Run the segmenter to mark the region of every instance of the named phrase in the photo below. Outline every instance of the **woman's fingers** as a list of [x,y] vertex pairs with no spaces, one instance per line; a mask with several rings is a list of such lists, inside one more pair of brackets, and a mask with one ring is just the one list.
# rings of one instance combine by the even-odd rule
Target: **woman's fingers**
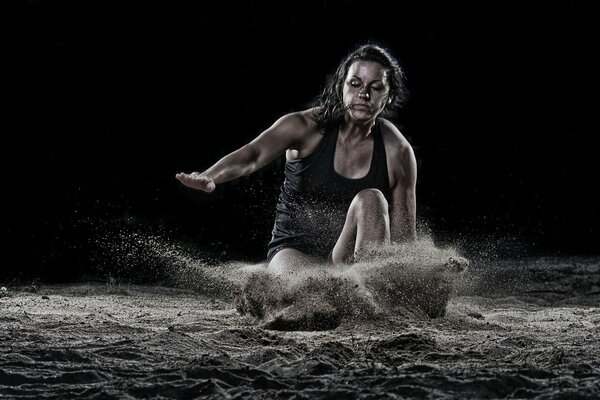
[[189,174],[185,173],[177,173],[176,178],[183,184],[189,187],[207,192],[212,192],[215,188],[215,184],[213,180],[207,176],[197,172],[193,172]]

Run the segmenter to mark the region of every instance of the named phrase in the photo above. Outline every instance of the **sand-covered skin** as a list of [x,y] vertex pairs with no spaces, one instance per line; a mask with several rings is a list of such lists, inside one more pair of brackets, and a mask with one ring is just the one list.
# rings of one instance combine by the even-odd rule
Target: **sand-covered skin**
[[293,398],[297,399],[342,398],[433,398],[472,399],[489,398],[591,399],[600,397],[600,260],[596,258],[540,258],[496,261],[493,266],[474,263],[457,284],[443,317],[431,319],[417,312],[396,310],[366,319],[344,318],[335,329],[316,331],[275,331],[256,325],[256,319],[239,314],[233,302],[184,288],[88,283],[65,285],[43,285],[37,289],[10,287],[0,298],[0,397],[13,398]]

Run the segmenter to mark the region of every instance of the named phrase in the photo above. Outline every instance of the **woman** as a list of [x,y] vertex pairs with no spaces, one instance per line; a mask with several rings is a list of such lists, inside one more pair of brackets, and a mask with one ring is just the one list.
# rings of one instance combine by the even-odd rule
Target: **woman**
[[269,270],[278,271],[319,260],[340,264],[351,263],[368,255],[371,249],[393,242],[415,241],[416,237],[416,206],[415,189],[417,176],[415,156],[412,147],[394,124],[382,116],[391,114],[400,107],[406,96],[401,67],[387,50],[378,45],[367,44],[358,47],[345,58],[329,81],[314,107],[284,115],[252,141],[226,156],[203,172],[179,173],[175,177],[186,186],[207,192],[213,191],[216,185],[252,173],[270,163],[285,152],[286,156],[285,177],[278,200],[274,226],[267,256]]

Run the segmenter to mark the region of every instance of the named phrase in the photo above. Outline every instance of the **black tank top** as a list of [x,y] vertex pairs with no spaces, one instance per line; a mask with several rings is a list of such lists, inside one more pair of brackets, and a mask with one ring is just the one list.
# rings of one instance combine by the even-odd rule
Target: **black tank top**
[[379,189],[390,203],[391,196],[385,150],[381,130],[381,124],[378,119],[373,127],[374,135],[373,153],[369,170],[365,176],[360,178],[346,178],[337,173],[334,168],[334,158],[338,134],[338,128],[325,134],[315,151],[305,158],[285,161],[285,178],[280,190],[271,240],[268,245],[268,257],[269,262],[279,249],[294,248],[305,253],[325,260],[333,248],[342,230],[350,203],[357,193],[365,189],[372,188]]

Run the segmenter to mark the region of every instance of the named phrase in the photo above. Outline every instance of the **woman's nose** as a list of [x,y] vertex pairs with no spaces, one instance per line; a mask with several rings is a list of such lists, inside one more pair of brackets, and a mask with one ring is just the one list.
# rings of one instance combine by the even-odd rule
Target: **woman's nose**
[[359,92],[359,97],[366,99],[369,99],[370,95],[369,96],[369,91],[366,89],[361,89]]

